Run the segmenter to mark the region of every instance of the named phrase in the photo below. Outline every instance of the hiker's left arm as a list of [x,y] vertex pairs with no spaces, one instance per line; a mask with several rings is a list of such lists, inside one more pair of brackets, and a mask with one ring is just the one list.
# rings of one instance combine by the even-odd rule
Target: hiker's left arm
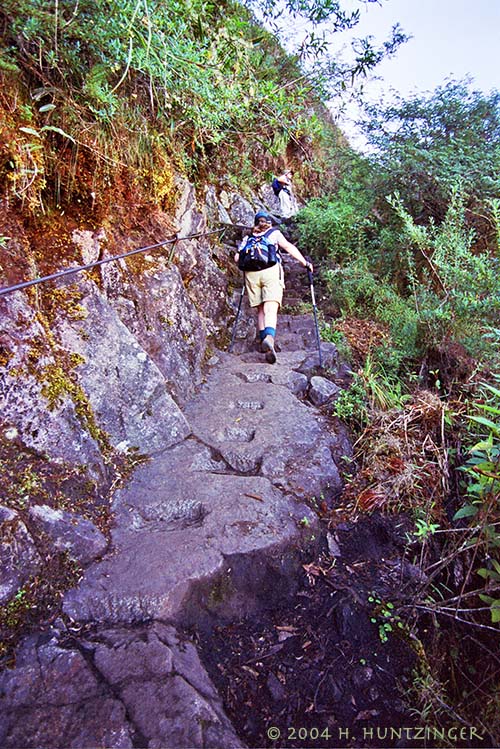
[[283,249],[295,259],[301,263],[304,267],[309,269],[312,273],[313,269],[312,263],[308,262],[304,257],[298,248],[290,242],[282,234],[278,239],[278,243],[279,247]]

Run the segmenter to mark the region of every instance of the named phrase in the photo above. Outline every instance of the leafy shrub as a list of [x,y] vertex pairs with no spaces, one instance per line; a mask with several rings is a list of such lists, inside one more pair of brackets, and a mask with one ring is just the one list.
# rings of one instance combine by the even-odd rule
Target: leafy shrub
[[[257,6],[266,18],[285,13],[309,19],[315,25],[333,17],[336,32],[353,26],[359,21],[359,13],[345,15],[340,3],[323,0],[309,4],[249,1],[169,0],[160,3],[149,0],[58,0],[53,4],[40,0],[4,0],[0,9],[0,22],[5,32],[0,47],[0,76],[10,70],[36,98],[36,125],[52,124],[69,134],[75,141],[72,158],[76,161],[82,146],[110,165],[142,168],[131,157],[138,150],[143,160],[156,133],[163,137],[163,149],[192,179],[213,170],[219,175],[232,171],[256,186],[256,171],[273,171],[286,159],[301,163],[309,181],[329,183],[334,170],[332,152],[338,150],[338,132],[324,103],[329,97],[326,92],[371,69],[405,39],[399,31],[383,48],[374,49],[368,38],[352,70],[331,59],[326,44],[314,31],[297,54],[288,54],[280,44],[280,31],[267,32],[251,12]],[[61,147],[56,138],[41,140],[55,163]],[[314,73],[307,73],[301,65],[305,56],[316,61]],[[315,147],[320,141],[326,148],[317,161]],[[53,179],[64,192],[65,182],[58,173]]]
[[320,332],[320,336],[322,340],[334,343],[337,349],[340,359],[350,364],[352,360],[352,353],[348,342],[344,334],[340,331],[334,328],[331,323],[322,322]]
[[310,201],[298,216],[299,235],[301,244],[308,247],[310,252],[317,257],[328,257],[329,261],[338,262],[352,259],[360,254],[364,254],[365,242],[365,234],[370,225],[370,220],[354,206],[341,199],[335,200],[318,199]]
[[352,426],[353,428],[358,429],[362,427],[367,421],[367,393],[363,381],[359,376],[355,375],[353,382],[348,389],[343,389],[334,404],[333,408],[333,412],[336,416]]
[[375,297],[379,284],[378,280],[369,269],[366,259],[357,259],[334,268],[327,269],[323,275],[327,285],[327,289],[335,303],[343,313],[354,314],[360,317],[366,316],[373,311]]
[[500,283],[498,271],[498,261],[487,253],[476,253],[473,248],[474,232],[465,223],[465,196],[457,185],[452,191],[449,207],[444,221],[439,227],[431,223],[429,227],[417,225],[397,195],[388,199],[400,218],[410,245],[407,250],[409,278],[413,293],[415,313],[423,330],[421,336],[429,347],[441,347],[452,340],[467,346],[471,353],[478,355],[485,350],[485,341],[482,335],[485,325],[498,319],[500,308]]
[[370,317],[388,326],[391,342],[380,347],[379,359],[391,371],[397,372],[403,362],[413,361],[419,353],[419,341],[418,318],[410,302],[399,295],[392,285],[377,278],[369,269],[366,259],[359,259],[341,267],[325,271],[324,276],[327,283],[327,289],[343,314],[354,314],[358,317]]
[[[390,104],[378,103],[366,107],[365,133],[371,146],[376,149],[373,160],[377,167],[374,171],[373,189],[379,196],[398,190],[408,211],[421,223],[427,224],[430,219],[440,223],[446,214],[450,191],[460,178],[467,192],[468,223],[477,223],[488,198],[498,197],[500,191],[499,164],[500,132],[500,94],[497,90],[487,94],[472,89],[469,81],[450,81],[430,93],[414,95],[405,99],[396,96]],[[486,221],[483,225],[485,234],[492,232]]]
[[[77,3],[65,0],[50,4],[37,0],[6,0],[0,9],[0,21],[6,30],[0,51],[2,83],[15,64],[27,91],[31,92],[32,126],[41,137],[33,141],[50,166],[44,183],[31,202],[40,204],[40,191],[46,197],[57,191],[55,203],[70,199],[75,172],[84,172],[74,164],[95,158],[97,165],[84,164],[96,177],[93,183],[106,179],[111,184],[124,165],[133,169],[141,189],[145,170],[154,182],[166,158],[193,178],[209,166],[222,171],[231,160],[234,173],[254,180],[256,169],[250,165],[272,152],[282,158],[291,139],[314,138],[319,122],[307,114],[317,99],[313,86],[293,83],[304,78],[296,59],[287,55],[271,34],[259,27],[245,8],[229,0],[217,4],[209,0],[154,2],[131,0],[81,0]],[[62,145],[66,150],[65,159],[57,157]],[[162,158],[155,164],[153,155],[162,152]],[[22,102],[17,92],[13,99]],[[43,131],[50,124],[51,132]]]

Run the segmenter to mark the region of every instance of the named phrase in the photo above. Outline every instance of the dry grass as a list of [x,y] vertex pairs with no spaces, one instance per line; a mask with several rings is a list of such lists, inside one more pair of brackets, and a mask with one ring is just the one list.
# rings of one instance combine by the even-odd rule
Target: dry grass
[[376,321],[364,319],[363,320],[351,317],[346,317],[335,321],[333,326],[335,330],[340,332],[345,338],[350,348],[353,365],[354,369],[363,367],[368,356],[383,344],[390,342],[390,335],[387,328]]
[[446,406],[435,393],[425,390],[416,392],[411,401],[402,409],[386,411],[373,411],[370,422],[355,444],[355,457],[360,467],[354,478],[345,488],[343,500],[358,512],[365,512],[377,509],[389,512],[398,512],[424,508],[429,519],[443,519],[443,503],[448,493],[449,467],[444,425]]

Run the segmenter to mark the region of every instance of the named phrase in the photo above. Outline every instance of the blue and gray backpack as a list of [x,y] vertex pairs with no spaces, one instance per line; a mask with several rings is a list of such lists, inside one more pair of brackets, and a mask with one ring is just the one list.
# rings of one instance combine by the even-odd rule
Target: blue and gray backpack
[[276,244],[270,242],[268,237],[276,229],[272,228],[260,236],[249,235],[246,239],[245,245],[239,251],[238,268],[243,271],[248,272],[262,270],[273,266],[280,261],[279,251]]

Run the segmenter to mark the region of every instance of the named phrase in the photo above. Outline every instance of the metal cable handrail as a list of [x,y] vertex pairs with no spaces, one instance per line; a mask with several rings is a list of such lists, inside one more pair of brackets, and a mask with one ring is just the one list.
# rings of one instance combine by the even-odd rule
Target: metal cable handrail
[[165,245],[172,244],[176,244],[181,241],[207,236],[225,231],[226,227],[221,228],[207,232],[193,234],[183,237],[176,237],[149,246],[138,248],[122,254],[102,259],[85,265],[67,269],[45,276],[11,286],[0,288],[0,296],[36,285],[41,283],[75,273],[91,269],[109,262],[118,260]]

